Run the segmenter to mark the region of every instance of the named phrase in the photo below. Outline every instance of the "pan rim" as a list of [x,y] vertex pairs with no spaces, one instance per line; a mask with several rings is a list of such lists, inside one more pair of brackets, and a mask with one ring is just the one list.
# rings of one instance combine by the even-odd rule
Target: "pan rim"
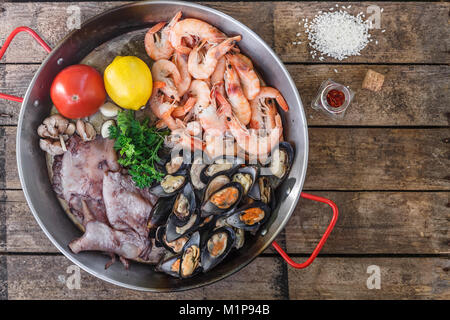
[[[38,76],[52,57],[55,51],[67,41],[78,30],[74,30],[64,37],[53,49],[44,60],[39,68],[36,72],[26,91],[19,115],[16,138],[16,158],[18,169],[20,182],[28,205],[34,217],[42,230],[59,251],[72,262],[88,273],[102,280],[116,285],[122,287],[139,291],[154,292],[176,292],[189,290],[209,285],[224,279],[239,271],[252,262],[269,246],[284,228],[289,220],[299,200],[304,184],[307,168],[309,148],[308,129],[304,130],[303,142],[304,144],[303,155],[303,170],[301,170],[301,176],[297,177],[298,181],[294,186],[290,193],[295,195],[291,202],[288,212],[284,216],[283,220],[277,226],[272,236],[265,239],[263,245],[252,255],[236,267],[227,272],[216,276],[211,279],[190,285],[186,285],[178,288],[153,288],[129,284],[115,280],[106,275],[93,270],[75,257],[75,255],[70,252],[60,244],[46,228],[37,211],[34,207],[27,189],[21,161],[21,138],[23,119],[25,111],[25,107],[29,102],[31,91],[35,84]],[[257,34],[244,24],[232,17],[218,10],[194,3],[177,1],[142,1],[142,2],[126,4],[109,9],[91,18],[83,23],[81,29],[86,25],[111,13],[118,10],[129,7],[137,7],[157,4],[176,5],[202,10],[214,15],[227,19],[233,24],[238,25],[247,31],[254,41],[259,42],[271,56],[276,63],[293,90],[296,102],[299,106],[298,110],[301,114],[305,126],[307,126],[307,121],[300,95],[292,78],[283,63],[268,44]]]

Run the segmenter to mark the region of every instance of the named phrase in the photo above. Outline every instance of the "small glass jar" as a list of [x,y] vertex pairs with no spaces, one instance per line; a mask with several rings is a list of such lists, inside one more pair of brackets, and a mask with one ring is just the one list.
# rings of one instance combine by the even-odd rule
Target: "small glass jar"
[[[313,100],[311,104],[312,108],[323,112],[329,116],[334,119],[343,119],[345,112],[348,107],[354,96],[354,92],[347,87],[341,84],[337,83],[330,79],[328,79],[322,83],[317,95]],[[334,91],[330,93],[333,89],[343,94],[343,101],[337,105],[330,105],[327,97],[333,93],[337,93]]]

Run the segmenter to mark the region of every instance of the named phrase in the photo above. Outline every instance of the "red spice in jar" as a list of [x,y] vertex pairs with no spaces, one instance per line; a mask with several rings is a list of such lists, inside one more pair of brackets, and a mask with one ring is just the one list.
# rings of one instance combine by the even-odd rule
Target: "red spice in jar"
[[345,100],[345,96],[343,92],[335,89],[328,91],[326,98],[328,103],[331,107],[338,108],[343,105],[343,104]]

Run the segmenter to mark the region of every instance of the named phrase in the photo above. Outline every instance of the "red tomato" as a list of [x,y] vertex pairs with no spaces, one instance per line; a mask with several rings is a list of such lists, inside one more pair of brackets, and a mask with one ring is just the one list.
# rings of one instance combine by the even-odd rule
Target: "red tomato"
[[106,98],[106,94],[103,79],[99,72],[90,66],[80,64],[70,66],[64,69],[57,75],[53,81],[50,92],[51,98],[58,111],[66,118],[75,119],[86,117],[95,113],[104,102]]

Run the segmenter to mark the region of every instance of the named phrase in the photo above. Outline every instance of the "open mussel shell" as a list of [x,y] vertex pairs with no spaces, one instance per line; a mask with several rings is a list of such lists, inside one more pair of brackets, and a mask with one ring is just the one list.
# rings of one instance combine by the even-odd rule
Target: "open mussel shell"
[[253,187],[256,182],[259,175],[259,167],[253,166],[241,166],[234,172],[232,176],[232,180],[233,182],[237,182],[241,184],[243,188],[243,195],[247,195],[249,192]]
[[275,148],[271,153],[270,162],[268,168],[270,171],[271,175],[269,176],[271,184],[274,189],[278,187],[284,180],[288,175],[290,171],[294,158],[294,150],[292,145],[288,142],[284,141],[279,143],[278,147]]
[[208,183],[210,179],[220,173],[226,175],[231,176],[234,171],[241,165],[245,163],[244,159],[236,157],[231,157],[225,156],[227,157],[220,157],[216,159],[210,164],[203,168],[200,174],[200,178],[203,183]]
[[181,226],[185,225],[197,207],[196,198],[194,191],[190,183],[186,183],[182,191],[178,193],[175,200],[173,205],[172,212],[176,217],[175,223],[177,226]]
[[191,182],[195,190],[200,190],[204,189],[206,185],[200,178],[202,170],[208,165],[202,157],[196,157],[193,161],[190,167],[189,172]]
[[237,209],[227,218],[226,222],[230,225],[234,227],[248,231],[256,231],[261,225],[265,223],[270,216],[271,210],[269,206],[262,202],[255,202],[248,205],[241,207]]
[[180,274],[181,278],[188,278],[198,273],[201,269],[200,258],[201,260],[200,239],[200,234],[197,230],[197,232],[193,233],[189,239],[186,243],[183,248],[181,259],[180,268]]
[[170,242],[174,241],[182,237],[191,233],[197,229],[202,220],[199,212],[200,211],[196,210],[191,213],[188,220],[183,224],[177,218],[175,215],[171,214],[168,219],[166,226],[166,241]]
[[202,196],[201,196],[203,200],[202,201],[203,203],[206,202],[213,193],[218,190],[222,187],[231,182],[230,178],[226,175],[222,174],[218,174],[212,178],[207,185],[206,188],[204,188]]
[[272,194],[273,196],[273,189],[268,176],[260,176],[247,195],[254,200],[261,201],[267,204],[271,202],[273,199]]
[[181,252],[184,246],[189,239],[189,237],[187,236],[183,236],[171,242],[168,242],[166,236],[166,228],[165,226],[161,226],[156,230],[155,239],[155,245],[160,247],[162,246],[171,252],[177,254]]
[[235,233],[233,229],[229,227],[221,227],[210,232],[203,243],[201,253],[201,262],[204,273],[212,269],[224,259],[235,245]]
[[163,272],[174,277],[175,277],[179,278],[180,276],[181,254],[173,256],[172,256],[168,258],[163,258],[161,262],[159,262],[155,269],[157,270],[155,271]]
[[218,215],[230,211],[236,207],[240,201],[242,197],[243,193],[243,189],[241,184],[236,182],[232,182],[223,186],[216,191],[212,193],[210,197],[205,201],[201,208],[202,216],[204,217],[210,215]]
[[151,188],[150,191],[153,194],[159,197],[169,197],[174,195],[182,189],[187,182],[187,178],[186,175],[166,175],[159,184]]
[[148,222],[149,236],[154,238],[156,230],[160,226],[165,225],[174,205],[175,197],[169,197],[165,198],[159,198],[157,202],[153,208],[151,213],[151,217]]

